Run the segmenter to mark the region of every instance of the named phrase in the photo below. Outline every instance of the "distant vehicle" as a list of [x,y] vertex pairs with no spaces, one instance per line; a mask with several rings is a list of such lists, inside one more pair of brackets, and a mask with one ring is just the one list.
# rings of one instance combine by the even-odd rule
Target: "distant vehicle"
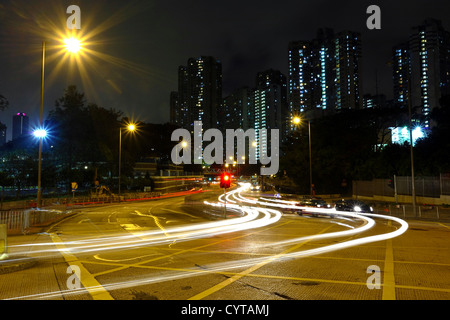
[[[311,197],[307,198],[303,198],[298,204],[300,206],[306,207],[323,208],[327,209],[331,208],[331,205],[327,203],[323,199],[315,197]],[[297,212],[297,214],[302,215],[305,213],[308,213],[308,209],[302,209]],[[321,213],[311,212],[310,213],[313,217],[318,217]]]
[[321,208],[331,208],[331,205],[325,202],[323,199],[319,198],[305,198],[300,201],[299,205],[302,206],[314,207]]
[[338,201],[335,203],[335,207],[336,211],[341,211],[354,212],[359,213],[357,212],[364,213],[373,213],[373,208],[367,204],[362,201],[358,200],[343,200],[345,199]]
[[250,190],[253,191],[260,191],[260,185],[256,184],[252,184]]

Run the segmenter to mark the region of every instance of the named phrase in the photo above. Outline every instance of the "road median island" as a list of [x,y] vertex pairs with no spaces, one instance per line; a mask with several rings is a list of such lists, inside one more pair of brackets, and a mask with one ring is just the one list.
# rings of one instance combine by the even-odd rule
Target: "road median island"
[[226,213],[223,206],[213,206],[203,203],[206,201],[213,203],[218,203],[218,197],[224,193],[220,190],[211,190],[211,192],[204,193],[192,195],[185,197],[185,201],[183,205],[181,205],[181,209],[186,212],[190,214],[196,215],[200,215],[204,218],[211,220],[215,220],[231,218],[242,215],[240,211],[228,208]]

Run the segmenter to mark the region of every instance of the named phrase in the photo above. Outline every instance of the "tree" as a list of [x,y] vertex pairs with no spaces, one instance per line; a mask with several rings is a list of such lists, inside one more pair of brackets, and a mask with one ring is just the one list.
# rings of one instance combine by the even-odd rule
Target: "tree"
[[[318,193],[339,193],[342,189],[342,180],[350,184],[353,179],[371,179],[381,174],[385,174],[385,171],[380,171],[379,158],[382,151],[381,145],[385,140],[390,126],[395,126],[396,121],[404,121],[403,110],[397,109],[365,109],[361,110],[343,110],[334,114],[311,121],[311,150],[313,182]],[[286,171],[287,175],[298,185],[298,191],[302,193],[309,193],[309,162],[308,135],[307,124],[293,132],[287,144],[283,147],[285,156],[281,157],[280,166],[281,172]]]
[[8,108],[9,104],[8,100],[2,95],[0,95],[0,111],[3,111]]
[[[109,171],[109,176],[113,170],[118,149],[118,132],[119,118],[122,113],[111,109],[107,109],[100,107],[95,104],[88,104],[83,93],[79,92],[75,86],[70,86],[64,91],[64,96],[57,100],[55,104],[55,109],[50,111],[49,116],[49,125],[51,132],[51,136],[54,141],[54,147],[55,153],[59,155],[58,163],[63,164],[63,169],[60,173],[59,177],[65,181],[69,191],[71,182],[79,180],[89,180],[86,176],[85,166],[93,166],[101,169],[98,175],[106,174],[104,170]],[[90,182],[94,183],[94,177],[93,175]],[[94,176],[94,171],[90,171]]]

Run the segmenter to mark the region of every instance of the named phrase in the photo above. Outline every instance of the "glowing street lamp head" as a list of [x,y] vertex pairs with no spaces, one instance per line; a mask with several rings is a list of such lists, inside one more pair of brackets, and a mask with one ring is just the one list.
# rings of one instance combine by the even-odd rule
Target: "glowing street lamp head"
[[299,116],[298,118],[297,116],[293,118],[292,122],[296,125],[300,124],[301,120]]
[[33,131],[33,135],[37,138],[45,138],[47,135],[47,131],[44,129],[37,129]]
[[75,38],[71,38],[73,37],[64,39],[64,42],[67,50],[71,53],[76,53],[80,51],[81,49],[81,41]]
[[136,128],[137,127],[133,124],[129,124],[127,127],[129,131],[134,131]]

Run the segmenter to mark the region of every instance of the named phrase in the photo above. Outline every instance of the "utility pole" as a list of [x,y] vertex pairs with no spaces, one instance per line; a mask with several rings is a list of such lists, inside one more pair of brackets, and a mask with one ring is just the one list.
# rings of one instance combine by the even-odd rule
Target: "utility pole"
[[408,103],[409,123],[409,127],[410,145],[411,173],[412,187],[411,192],[412,190],[412,197],[413,213],[416,218],[416,199],[415,184],[414,163],[413,141],[412,128],[412,105],[411,107],[412,102],[411,95],[411,79],[409,79],[408,83],[408,87],[409,91],[408,94]]

